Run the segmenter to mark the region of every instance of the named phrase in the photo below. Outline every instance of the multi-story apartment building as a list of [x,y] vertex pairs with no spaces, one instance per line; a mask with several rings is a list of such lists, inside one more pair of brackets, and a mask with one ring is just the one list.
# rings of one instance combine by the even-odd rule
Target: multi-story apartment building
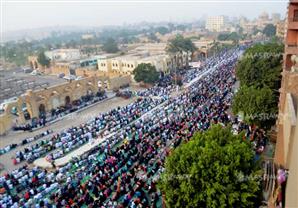
[[280,91],[279,110],[279,114],[277,124],[277,139],[274,160],[274,166],[276,171],[273,171],[276,177],[271,177],[272,182],[271,195],[269,202],[270,207],[287,207],[291,208],[298,207],[298,0],[290,0],[288,7],[288,12],[286,20],[285,50],[282,77],[282,82]]
[[220,32],[225,30],[225,26],[227,21],[225,16],[221,15],[222,16],[218,16],[208,17],[207,19],[205,28],[210,31],[213,32]]
[[275,23],[276,29],[276,35],[278,38],[282,38],[283,40],[285,33],[285,22],[286,21],[282,20],[280,21],[279,21]]
[[266,27],[265,26],[268,24],[271,24],[272,22],[273,21],[269,19],[269,17],[268,13],[264,12],[261,14],[260,14],[256,22],[256,26],[257,24],[258,29],[262,29]]
[[149,44],[144,44],[136,46],[131,46],[132,48],[127,55],[120,56],[103,59],[98,60],[98,70],[102,72],[112,72],[124,74],[131,74],[134,69],[141,63],[149,63],[155,66],[158,71],[162,72],[167,73],[172,70],[185,67],[188,63],[189,58],[191,54],[184,53],[170,54],[166,53],[166,49],[167,43],[147,43]]
[[275,23],[276,23],[280,21],[281,15],[278,13],[272,13],[271,18],[274,24]]
[[104,72],[113,72],[125,74],[132,74],[133,71],[139,64],[144,63],[149,63],[155,66],[157,70],[157,71],[167,73],[171,70],[177,68],[181,68],[187,65],[188,61],[188,57],[186,53],[182,53],[184,54],[166,55],[168,54],[153,55],[149,55],[145,56],[140,54],[134,54],[107,59],[98,60],[98,70]]

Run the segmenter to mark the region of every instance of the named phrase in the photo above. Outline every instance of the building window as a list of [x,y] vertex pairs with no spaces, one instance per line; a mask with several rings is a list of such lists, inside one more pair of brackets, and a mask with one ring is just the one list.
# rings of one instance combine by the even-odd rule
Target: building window
[[130,66],[133,68],[133,65]]
[[294,14],[293,21],[298,21],[298,10],[294,10]]

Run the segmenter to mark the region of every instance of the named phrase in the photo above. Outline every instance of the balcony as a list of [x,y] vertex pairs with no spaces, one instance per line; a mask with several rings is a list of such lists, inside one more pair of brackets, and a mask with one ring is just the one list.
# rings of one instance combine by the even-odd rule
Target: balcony
[[289,17],[288,22],[288,29],[297,30],[298,30],[298,17],[291,17],[293,18]]

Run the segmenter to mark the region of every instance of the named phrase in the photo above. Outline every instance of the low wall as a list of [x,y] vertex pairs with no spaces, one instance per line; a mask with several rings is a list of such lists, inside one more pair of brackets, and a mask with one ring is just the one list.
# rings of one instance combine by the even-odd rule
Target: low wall
[[6,114],[1,114],[0,117],[0,135],[4,135],[7,131],[11,129],[13,124],[12,123],[12,119],[10,115]]
[[54,66],[51,68],[51,72],[50,73],[54,75],[57,75],[63,73],[67,76],[70,75],[70,69],[68,67],[64,66]]
[[[42,108],[46,113],[60,106],[65,106],[67,102],[71,102],[80,98],[86,95],[90,92],[96,93],[100,88],[104,88],[104,83],[107,83],[107,88],[113,90],[118,89],[122,86],[130,84],[131,80],[130,75],[116,76],[111,76],[111,77],[100,75],[102,76],[94,76],[79,80],[74,80],[70,82],[50,87],[46,89],[38,90],[35,91],[29,90],[24,94],[18,97],[16,101],[12,102],[6,104],[4,112],[0,116],[0,135],[4,134],[11,129],[14,122],[16,122],[20,125],[25,123],[24,115],[22,110],[25,103],[26,105],[30,118],[39,117]],[[13,108],[17,109],[18,116],[12,115],[11,111]],[[99,85],[100,82],[103,85]]]
[[118,89],[122,86],[123,86],[127,85],[131,83],[131,76],[129,75],[122,75],[124,76],[114,77],[110,78],[109,81],[109,88],[113,90]]

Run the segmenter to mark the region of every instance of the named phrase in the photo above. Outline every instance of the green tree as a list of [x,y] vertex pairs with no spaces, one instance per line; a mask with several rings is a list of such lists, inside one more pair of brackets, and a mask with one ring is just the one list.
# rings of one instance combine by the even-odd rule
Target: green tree
[[232,41],[237,42],[241,39],[242,39],[242,36],[235,32],[231,32],[233,33],[222,33],[218,35],[217,39],[221,41],[232,40]]
[[267,129],[271,127],[275,122],[278,109],[277,110],[278,96],[268,87],[258,88],[254,86],[248,87],[244,85],[239,90],[234,97],[233,101],[232,108],[234,114],[241,114],[246,122],[255,124],[263,128]]
[[50,61],[45,55],[44,51],[40,51],[38,55],[38,59],[37,59],[40,65],[44,66],[45,67],[49,67],[50,65]]
[[283,49],[283,45],[276,43],[268,43],[266,44],[257,44],[246,50],[241,59],[238,63],[236,69],[236,73],[237,77],[240,81],[240,84],[243,85],[251,86],[253,85],[260,88],[267,86],[272,90],[276,91],[280,88],[281,72],[281,65]]
[[272,24],[267,24],[263,30],[263,34],[264,34],[268,37],[270,37],[275,36],[276,32],[276,26],[275,26]]
[[113,38],[109,38],[104,42],[103,46],[103,50],[108,53],[115,53],[119,51],[119,50],[118,46],[116,42]]
[[157,30],[155,31],[161,34],[162,35],[164,35],[170,32],[168,28],[163,26],[159,26],[161,27],[158,27],[154,30]]
[[[193,53],[198,49],[196,47],[190,38],[185,38],[181,35],[177,35],[175,38],[168,41],[166,49],[167,53],[172,54],[174,54],[174,58],[175,56],[175,54],[179,53],[186,52],[187,53],[187,57],[189,57],[189,53],[190,53],[190,57],[193,57]],[[188,66],[188,62],[187,60],[187,64]]]
[[182,24],[180,24],[176,26],[176,29],[181,31],[185,31],[187,28],[187,26]]
[[144,83],[151,84],[155,83],[158,79],[159,78],[159,74],[154,66],[148,63],[141,63],[135,68],[133,72],[134,78],[137,82],[139,82],[143,81]]
[[190,142],[181,145],[173,151],[171,155],[166,159],[165,166],[165,170],[162,174],[158,186],[164,194],[167,206],[172,208],[177,207],[177,208],[184,207],[188,208],[205,207],[213,208],[224,207],[256,207],[258,200],[260,188],[260,183],[258,179],[260,175],[259,166],[254,160],[254,155],[250,143],[242,139],[243,134],[237,135],[233,135],[230,128],[224,128],[218,125],[215,125],[205,133],[196,133]]
[[196,51],[197,49],[196,47],[191,40],[192,39],[186,38],[185,39],[182,35],[178,35],[173,39],[169,40],[168,44],[166,49],[168,53],[174,53],[183,52],[192,53]]

